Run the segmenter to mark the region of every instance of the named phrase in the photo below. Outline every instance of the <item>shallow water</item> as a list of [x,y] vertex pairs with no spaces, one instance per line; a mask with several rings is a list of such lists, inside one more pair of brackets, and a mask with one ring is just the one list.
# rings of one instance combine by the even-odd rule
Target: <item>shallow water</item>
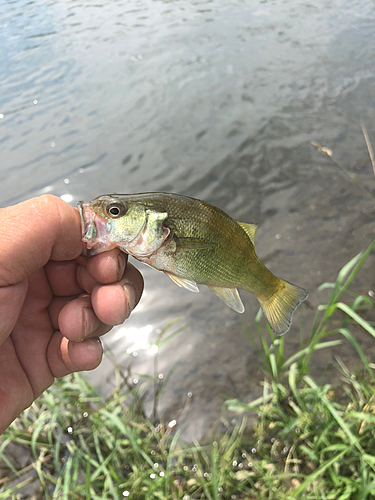
[[[20,1],[2,3],[0,21],[0,61],[1,69],[0,118],[1,170],[0,199],[2,207],[42,193],[53,193],[72,203],[112,192],[172,191],[186,194],[210,201],[238,220],[260,223],[255,242],[260,258],[274,273],[309,290],[309,301],[300,310],[307,331],[318,304],[327,296],[316,290],[322,282],[334,280],[340,267],[369,244],[375,234],[373,219],[374,202],[356,183],[375,193],[374,176],[360,125],[362,119],[375,145],[375,37],[374,1],[318,0],[313,4],[300,0],[204,2],[122,0],[102,3],[58,0]],[[217,418],[225,396],[249,399],[259,393],[262,376],[257,358],[240,321],[253,328],[258,305],[254,297],[244,292],[245,314],[239,317],[203,286],[199,295],[177,288],[166,276],[141,266],[147,286],[141,304],[126,323],[104,339],[120,366],[131,366],[133,380],[141,378],[136,373],[153,373],[155,352],[149,349],[159,330],[172,319],[183,316],[179,324],[190,326],[158,352],[158,371],[165,378],[175,364],[174,372],[160,398],[159,410],[166,420],[177,418],[186,438],[201,437]],[[371,258],[357,283],[358,292],[367,293],[375,287]],[[286,339],[288,354],[299,348],[299,312]],[[112,377],[113,367],[109,359],[90,376],[99,385]],[[315,140],[332,150],[334,158],[356,177],[353,182],[332,160],[310,144]],[[318,374],[329,366],[337,351],[321,353],[315,367]],[[356,358],[348,347],[339,351],[345,362]],[[369,354],[374,350],[370,339],[358,333]],[[151,394],[146,407],[151,411]]]

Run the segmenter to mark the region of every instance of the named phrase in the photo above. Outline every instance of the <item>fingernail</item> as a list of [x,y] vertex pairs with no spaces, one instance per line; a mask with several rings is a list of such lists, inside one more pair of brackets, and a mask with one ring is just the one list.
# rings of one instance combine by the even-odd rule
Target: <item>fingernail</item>
[[81,341],[85,339],[94,333],[99,325],[99,320],[95,317],[93,312],[91,308],[85,307],[83,310],[84,332],[82,338],[79,340]]
[[127,305],[127,316],[126,320],[129,317],[135,306],[136,296],[135,289],[133,285],[129,283],[126,283],[123,287],[126,295]]
[[83,314],[84,330],[83,337],[82,335],[81,341],[84,339],[89,332],[88,331],[88,322],[89,324],[88,311],[86,307],[83,310]]
[[125,268],[127,260],[128,255],[120,251],[118,255],[118,270],[117,281],[120,281],[122,278]]

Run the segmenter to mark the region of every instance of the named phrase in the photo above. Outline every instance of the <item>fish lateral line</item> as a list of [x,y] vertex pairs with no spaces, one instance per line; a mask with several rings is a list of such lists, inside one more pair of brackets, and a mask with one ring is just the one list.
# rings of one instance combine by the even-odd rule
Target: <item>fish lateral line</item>
[[174,236],[174,240],[176,244],[176,251],[185,252],[185,251],[200,250],[212,248],[216,245],[212,242],[205,242],[204,240],[197,238],[186,237],[182,237]]

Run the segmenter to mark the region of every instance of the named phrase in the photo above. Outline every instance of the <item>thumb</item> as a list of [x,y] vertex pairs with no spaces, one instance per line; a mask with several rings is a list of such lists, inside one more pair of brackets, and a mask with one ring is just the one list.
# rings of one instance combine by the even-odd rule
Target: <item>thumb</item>
[[0,241],[2,242],[0,250],[0,286],[13,285],[22,281],[33,272],[46,264],[50,259],[57,260],[70,260],[81,254],[83,246],[81,240],[81,228],[78,210],[72,207],[57,197],[49,195],[44,195],[0,210]]

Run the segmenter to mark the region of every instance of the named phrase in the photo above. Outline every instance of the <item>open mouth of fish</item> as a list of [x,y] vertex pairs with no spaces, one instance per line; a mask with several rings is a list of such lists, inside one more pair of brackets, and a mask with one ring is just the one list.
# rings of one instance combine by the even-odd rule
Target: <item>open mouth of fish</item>
[[115,247],[116,246],[116,242],[111,241],[110,234],[107,225],[107,221],[96,215],[90,204],[80,201],[77,205],[79,212],[81,221],[82,239],[85,245],[84,244],[83,256],[92,256]]
[[[121,242],[112,240],[110,223],[96,214],[89,203],[81,201],[76,205],[79,211],[81,222],[82,240],[84,243],[84,249],[82,255],[88,257],[93,256],[116,247],[131,255],[140,256],[150,256],[158,249],[149,249],[144,243],[144,239],[146,235],[147,226],[145,222],[133,240],[129,240],[125,242]],[[169,234],[169,229],[164,229],[165,237]]]

